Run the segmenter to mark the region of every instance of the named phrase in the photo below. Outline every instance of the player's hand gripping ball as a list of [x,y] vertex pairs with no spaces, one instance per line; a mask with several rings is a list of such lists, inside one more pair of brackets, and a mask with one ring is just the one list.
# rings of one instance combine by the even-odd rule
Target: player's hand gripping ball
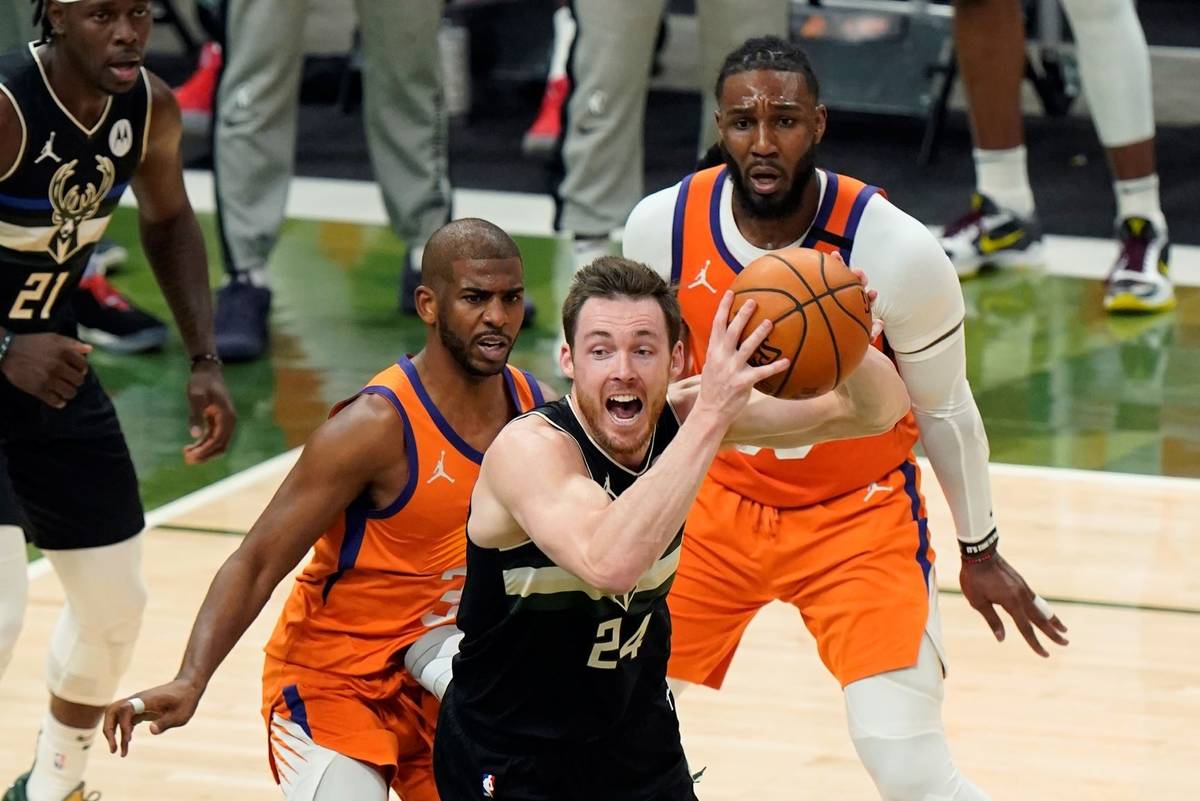
[[758,306],[743,331],[752,332],[764,318],[774,323],[770,334],[751,358],[751,365],[768,364],[780,358],[790,358],[790,366],[782,373],[755,386],[760,392],[784,399],[799,399],[811,397],[833,390],[861,363],[871,342],[872,320],[870,302],[858,277],[839,259],[808,248],[789,248],[760,257],[743,269],[731,286],[735,296],[731,318],[746,300],[753,298]]

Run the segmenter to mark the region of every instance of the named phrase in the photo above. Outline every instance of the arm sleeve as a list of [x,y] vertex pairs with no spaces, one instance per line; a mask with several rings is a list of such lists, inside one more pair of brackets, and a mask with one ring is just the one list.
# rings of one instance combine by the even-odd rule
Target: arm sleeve
[[640,201],[631,213],[626,223],[622,240],[623,256],[651,267],[670,283],[672,276],[672,241],[674,212],[680,186],[676,185],[650,195]]
[[866,205],[851,255],[851,266],[862,269],[867,275],[870,287],[879,291],[874,308],[875,316],[883,320],[885,337],[897,353],[917,355],[954,331],[962,322],[965,312],[959,280],[951,263],[937,240],[924,225],[877,194]]
[[963,328],[965,309],[958,277],[936,238],[921,223],[877,195],[866,205],[850,261],[867,274],[869,285],[880,293],[873,311],[884,322],[884,334],[895,353],[898,369],[906,384],[924,448],[950,507],[960,541],[979,542],[994,529],[988,466],[989,447],[983,423],[966,378],[965,347]]
[[959,541],[979,542],[995,528],[988,470],[989,445],[983,423],[966,377],[964,334],[960,326],[953,334],[919,354],[922,358],[897,354],[898,369],[908,388],[923,447],[943,490],[952,514]]

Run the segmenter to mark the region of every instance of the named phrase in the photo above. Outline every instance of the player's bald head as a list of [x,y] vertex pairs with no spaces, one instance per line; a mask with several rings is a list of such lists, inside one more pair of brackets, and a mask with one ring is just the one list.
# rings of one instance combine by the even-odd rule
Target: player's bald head
[[516,244],[506,232],[494,224],[480,218],[466,218],[450,222],[435,232],[426,244],[421,263],[421,283],[437,291],[454,280],[453,264],[457,261],[482,261],[521,258]]

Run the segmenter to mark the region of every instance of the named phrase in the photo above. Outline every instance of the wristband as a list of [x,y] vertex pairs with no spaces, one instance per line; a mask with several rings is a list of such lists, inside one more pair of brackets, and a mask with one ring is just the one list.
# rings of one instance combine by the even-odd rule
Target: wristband
[[994,528],[987,536],[978,542],[973,543],[959,542],[961,561],[965,564],[973,564],[988,561],[994,557],[998,548],[998,530]]
[[195,355],[190,358],[191,369],[195,369],[200,364],[204,362],[211,362],[218,367],[222,366],[223,362],[216,353],[206,352]]
[[6,330],[2,337],[0,335],[0,362],[3,362],[14,338],[14,333],[10,330]]

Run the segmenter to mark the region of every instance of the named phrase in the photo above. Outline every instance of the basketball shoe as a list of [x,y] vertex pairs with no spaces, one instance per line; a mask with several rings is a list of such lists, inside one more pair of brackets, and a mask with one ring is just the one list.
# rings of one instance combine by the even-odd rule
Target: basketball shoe
[[[26,790],[31,771],[27,771],[16,779],[3,796],[2,801],[28,801]],[[97,791],[85,794],[82,782],[64,797],[61,801],[99,801],[101,794]]]
[[77,322],[80,339],[99,348],[122,354],[136,354],[160,349],[166,342],[168,330],[164,322],[134,305],[109,283],[103,271],[98,270],[82,278],[72,297],[72,304]]
[[946,227],[941,238],[941,243],[961,279],[973,276],[985,265],[997,267],[1028,267],[1042,265],[1042,233],[1040,225],[1034,217],[1023,218],[999,206],[986,196],[977,192],[972,195],[970,210]]
[[548,80],[537,117],[525,134],[522,140],[522,151],[525,156],[533,158],[549,158],[555,152],[562,135],[562,118],[563,106],[570,92],[570,80],[566,75]]
[[1168,275],[1169,240],[1165,231],[1159,232],[1149,220],[1141,217],[1129,217],[1120,222],[1117,229],[1119,252],[1107,278],[1104,305],[1106,311],[1151,313],[1171,310],[1176,304],[1173,287]]
[[272,296],[270,289],[255,285],[245,274],[232,277],[216,292],[216,307],[214,315],[214,332],[216,349],[219,357],[225,362],[245,362],[257,360],[266,351],[269,335],[269,318]]
[[202,46],[198,65],[196,70],[185,83],[173,90],[180,107],[185,127],[190,130],[206,130],[212,118],[213,104],[217,82],[222,62],[222,52],[219,43],[207,42]]

